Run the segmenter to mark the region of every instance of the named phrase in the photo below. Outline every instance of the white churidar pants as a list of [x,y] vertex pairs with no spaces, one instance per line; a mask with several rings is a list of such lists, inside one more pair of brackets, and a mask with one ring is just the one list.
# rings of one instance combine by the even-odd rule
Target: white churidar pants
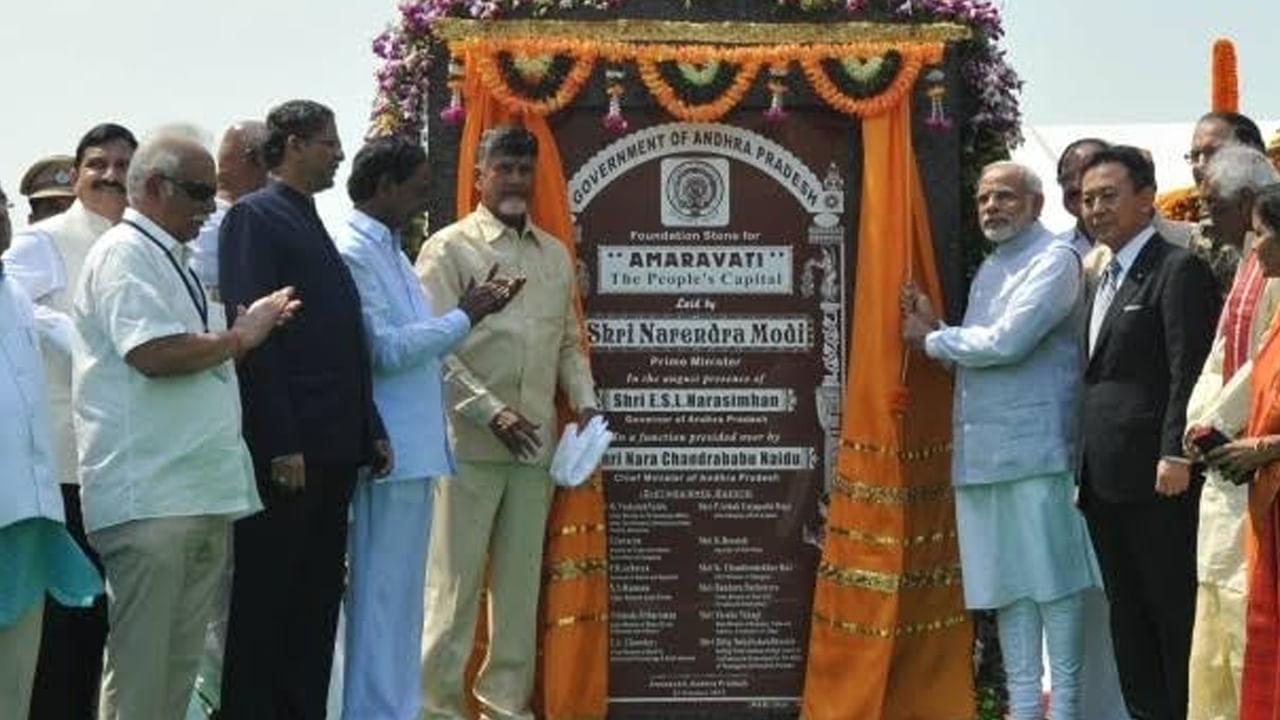
[[1082,720],[1080,704],[1084,632],[1083,623],[1084,593],[1077,592],[1052,601],[1040,603],[1024,598],[997,609],[998,630],[1009,695],[1009,717],[1013,720],[1039,720],[1043,717],[1042,706],[1041,661],[1042,633],[1048,644],[1052,687],[1051,719],[1056,720]]

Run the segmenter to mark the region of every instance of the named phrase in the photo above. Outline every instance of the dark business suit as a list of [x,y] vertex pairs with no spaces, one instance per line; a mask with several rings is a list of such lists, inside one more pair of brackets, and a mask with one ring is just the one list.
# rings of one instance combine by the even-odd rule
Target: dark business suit
[[[240,362],[238,370],[243,410],[244,434],[254,460],[258,488],[266,510],[237,522],[234,541],[234,573],[222,691],[224,718],[324,718],[336,623],[343,588],[348,506],[358,467],[370,463],[374,441],[386,436],[374,405],[358,291],[317,214],[311,198],[277,182],[240,200],[227,214],[220,233],[219,264],[222,297],[230,323],[236,308],[283,286],[293,286],[303,303],[301,313]],[[301,452],[306,464],[306,489],[297,494],[283,490],[270,476],[270,459]]]
[[1138,720],[1185,719],[1187,710],[1187,670],[1194,613],[1197,485],[1180,496],[1164,497],[1155,493],[1156,467],[1160,457],[1181,456],[1187,402],[1210,346],[1217,317],[1219,295],[1210,269],[1201,261],[1155,234],[1135,258],[1108,309],[1086,367],[1083,408],[1082,503],[1106,585],[1116,661],[1129,714]]

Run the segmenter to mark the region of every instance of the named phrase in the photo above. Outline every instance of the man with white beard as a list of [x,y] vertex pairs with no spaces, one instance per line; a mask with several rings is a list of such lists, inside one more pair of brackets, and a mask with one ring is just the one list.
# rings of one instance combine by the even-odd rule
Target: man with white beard
[[949,328],[939,321],[928,299],[911,283],[902,288],[903,336],[933,359],[956,368],[953,465],[958,535],[967,608],[996,610],[1010,701],[1010,719],[1043,718],[1041,703],[1041,635],[1047,636],[1053,690],[1052,719],[1079,720],[1083,638],[1083,591],[1099,584],[1099,574],[1083,519],[1074,506],[1078,403],[1081,384],[1082,271],[1079,254],[1068,241],[1057,240],[1037,219],[1044,202],[1041,181],[1027,167],[1001,161],[985,167],[975,194],[982,231],[996,247],[975,276],[963,325]]

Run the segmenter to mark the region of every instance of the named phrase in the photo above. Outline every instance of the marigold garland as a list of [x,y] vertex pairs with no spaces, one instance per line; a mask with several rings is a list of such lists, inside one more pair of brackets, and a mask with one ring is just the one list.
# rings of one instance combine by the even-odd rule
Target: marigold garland
[[663,78],[657,62],[650,60],[636,59],[641,80],[660,106],[674,117],[689,122],[715,122],[739,104],[762,67],[760,62],[747,62],[740,65],[732,82],[716,100],[701,104],[692,104],[681,98],[667,81]]
[[534,58],[528,58],[499,52],[496,56],[505,83],[518,95],[531,100],[545,100],[554,95],[563,85],[565,77],[573,65],[573,58],[561,54]]
[[[532,38],[477,38],[454,42],[450,47],[455,54],[465,54],[475,62],[483,84],[500,102],[515,111],[545,115],[557,111],[571,102],[587,81],[597,60],[617,63],[634,60],[641,79],[660,106],[675,117],[689,122],[708,122],[718,120],[740,103],[763,66],[799,62],[816,93],[836,110],[855,116],[878,115],[891,109],[911,90],[924,64],[941,62],[943,43],[890,44],[886,43],[859,43],[749,47],[731,47],[643,44],[550,37]],[[573,57],[574,65],[554,95],[544,100],[533,100],[510,88],[496,59],[500,52],[519,56],[558,55]],[[833,82],[821,64],[826,58],[873,57],[892,51],[903,58],[898,74],[883,92],[865,99],[851,98]],[[668,62],[698,64],[721,62],[739,66],[732,83],[713,101],[695,104],[684,100],[663,77],[658,64]]]
[[1211,107],[1214,112],[1237,112],[1239,104],[1239,88],[1236,49],[1231,40],[1222,37],[1214,41],[1212,48],[1212,88]]
[[558,111],[573,100],[589,78],[594,67],[595,57],[590,55],[571,55],[573,65],[556,91],[545,99],[530,99],[513,90],[507,81],[499,65],[497,53],[468,53],[468,63],[474,63],[483,84],[495,99],[515,112],[530,114],[545,115]]
[[866,99],[851,98],[840,90],[824,69],[820,58],[810,56],[800,59],[800,64],[816,94],[833,108],[848,115],[863,117],[880,115],[894,108],[911,89],[924,65],[941,61],[942,45],[926,45],[913,48],[901,48],[903,63],[896,77],[882,93]]

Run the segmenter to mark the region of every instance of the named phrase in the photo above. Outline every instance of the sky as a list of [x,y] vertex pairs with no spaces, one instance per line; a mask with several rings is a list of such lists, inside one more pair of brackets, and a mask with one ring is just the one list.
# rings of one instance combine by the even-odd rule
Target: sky
[[[25,224],[26,204],[16,197],[19,178],[31,162],[46,154],[72,151],[80,135],[98,121],[119,121],[140,133],[171,121],[195,123],[215,136],[236,119],[262,116],[271,105],[297,96],[316,99],[333,107],[349,158],[365,132],[377,63],[369,41],[395,18],[395,0],[20,0],[0,0],[0,184],[17,203],[15,225]],[[1026,84],[1022,97],[1025,120],[1030,126],[1189,122],[1208,108],[1210,48],[1215,36],[1235,39],[1240,60],[1242,110],[1259,118],[1280,118],[1280,51],[1272,38],[1280,23],[1280,3],[1252,0],[1204,3],[1176,0],[1004,0],[1009,57]],[[318,205],[327,222],[344,213],[344,164],[336,188],[319,196]]]

